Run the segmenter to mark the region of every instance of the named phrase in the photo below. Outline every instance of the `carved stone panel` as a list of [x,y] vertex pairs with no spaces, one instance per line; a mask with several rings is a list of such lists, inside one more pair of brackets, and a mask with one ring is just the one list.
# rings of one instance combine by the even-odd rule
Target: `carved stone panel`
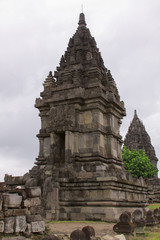
[[73,105],[70,105],[70,106],[66,104],[67,105],[61,105],[54,107],[51,108],[48,114],[49,116],[49,127],[51,131],[61,131],[72,130],[74,128],[75,124],[75,109]]

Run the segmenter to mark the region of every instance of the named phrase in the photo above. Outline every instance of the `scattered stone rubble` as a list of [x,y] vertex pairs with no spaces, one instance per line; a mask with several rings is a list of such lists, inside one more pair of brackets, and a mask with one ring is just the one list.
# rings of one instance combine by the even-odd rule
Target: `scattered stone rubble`
[[159,224],[160,214],[160,209],[156,208],[153,212],[150,210],[143,212],[139,209],[136,209],[132,214],[129,212],[125,212],[120,215],[118,223],[114,225],[113,229],[116,233],[120,234],[120,233],[125,235],[126,239],[130,239],[130,236],[132,236],[134,232],[137,235],[135,236],[142,235],[140,236],[144,235],[144,226],[154,226],[157,224]]
[[7,189],[6,186],[1,184],[0,191],[0,233],[8,234],[19,233],[41,233],[45,231],[45,223],[42,218],[42,217],[39,213],[35,211],[37,207],[41,207],[41,188],[39,187],[31,187],[23,188],[19,187],[19,188],[13,190],[11,189]]
[[[155,220],[160,218],[160,209],[156,209],[152,212],[151,210],[146,211],[143,212],[138,209],[136,209],[132,214],[128,211],[126,211],[120,215],[118,223],[114,225],[113,229],[118,235],[113,236],[107,235],[101,236],[96,236],[94,228],[91,226],[86,226],[82,228],[82,230],[79,229],[75,230],[70,234],[55,234],[51,233],[44,237],[39,238],[45,240],[94,240],[98,239],[105,240],[128,240],[132,239],[133,236],[144,235],[144,226],[154,226],[159,223],[159,222]],[[20,232],[26,231],[27,225],[29,224],[38,226],[38,230],[44,231],[44,227],[43,226],[42,221],[35,221],[33,215],[23,215],[25,216],[16,216],[15,215],[14,226],[14,232],[15,234],[17,228],[17,233],[22,233]],[[29,239],[22,236],[15,236],[17,237],[2,238],[2,240],[22,240]],[[13,231],[13,219],[14,217],[10,217],[8,221],[8,226],[10,223],[10,231]],[[28,217],[29,216],[29,220],[30,219],[34,220],[34,222],[27,221]],[[30,197],[34,197],[31,194]],[[36,217],[36,220],[40,219]],[[31,239],[35,239],[32,236]],[[16,205],[17,204],[18,207],[18,205],[15,200]],[[5,228],[3,229],[6,229],[6,225]],[[32,230],[32,225],[31,228]],[[41,225],[41,230],[40,228]]]

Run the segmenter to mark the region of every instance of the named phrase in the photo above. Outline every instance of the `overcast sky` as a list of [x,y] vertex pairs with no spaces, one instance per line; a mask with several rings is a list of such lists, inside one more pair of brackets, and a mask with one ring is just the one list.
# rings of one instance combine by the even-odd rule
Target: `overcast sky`
[[[40,119],[38,115],[38,111],[34,106],[35,100],[43,89],[42,85],[50,70],[54,71],[59,64],[59,60],[66,49],[69,39],[76,31],[82,1],[68,0],[0,0],[0,93],[0,180],[2,181],[5,173],[16,175],[22,175],[32,168],[39,151],[39,144],[36,135],[40,128]],[[121,98],[125,104],[127,114],[122,123],[121,130],[121,134],[124,138],[134,113],[134,109],[137,109],[138,116],[143,122],[155,148],[157,157],[160,159],[160,0],[84,0],[83,7],[86,18],[87,25],[95,38],[102,55],[106,67],[111,70],[112,75],[116,82]]]

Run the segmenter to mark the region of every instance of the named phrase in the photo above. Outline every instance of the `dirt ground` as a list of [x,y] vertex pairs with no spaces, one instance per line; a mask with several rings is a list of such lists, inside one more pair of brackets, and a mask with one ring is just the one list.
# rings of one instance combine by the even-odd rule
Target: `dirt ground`
[[113,231],[113,229],[114,223],[94,222],[85,223],[81,222],[60,222],[56,223],[48,223],[47,225],[52,233],[57,234],[71,234],[71,232],[77,229],[81,229],[80,230],[85,226],[92,226],[95,230],[96,236],[100,236],[109,235],[113,236],[117,234]]

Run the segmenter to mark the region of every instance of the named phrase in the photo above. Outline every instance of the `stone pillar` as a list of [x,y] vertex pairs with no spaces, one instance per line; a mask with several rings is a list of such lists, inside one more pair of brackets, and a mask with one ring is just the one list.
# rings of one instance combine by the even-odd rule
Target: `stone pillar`
[[71,157],[73,153],[74,145],[74,137],[72,132],[68,131],[66,131],[65,134],[65,162],[67,163],[71,161]]
[[44,139],[43,138],[39,138],[40,147],[39,152],[39,157],[43,157],[43,151]]
[[74,134],[74,153],[76,156],[79,152],[79,134],[80,133],[76,132]]

